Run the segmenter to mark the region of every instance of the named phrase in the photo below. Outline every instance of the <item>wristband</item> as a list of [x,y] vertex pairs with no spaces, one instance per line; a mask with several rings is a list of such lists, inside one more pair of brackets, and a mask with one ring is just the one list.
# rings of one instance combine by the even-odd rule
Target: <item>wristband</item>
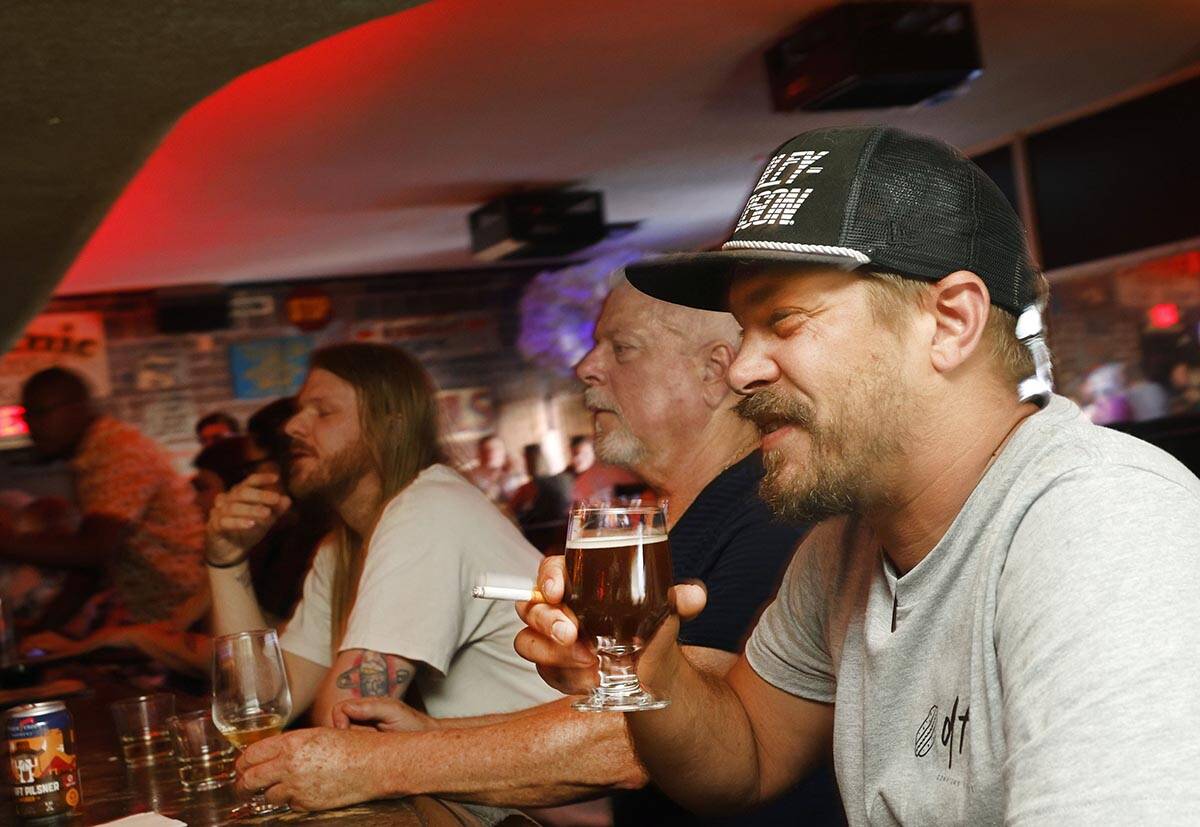
[[227,569],[236,567],[246,562],[248,558],[248,554],[244,554],[232,561],[223,563],[216,562],[205,556],[204,561],[207,566],[216,569]]

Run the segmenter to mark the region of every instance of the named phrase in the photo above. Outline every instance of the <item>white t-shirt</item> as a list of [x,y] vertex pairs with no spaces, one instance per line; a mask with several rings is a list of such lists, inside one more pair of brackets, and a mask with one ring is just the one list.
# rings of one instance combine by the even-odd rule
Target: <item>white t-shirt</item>
[[[371,538],[356,598],[339,651],[365,649],[423,663],[415,681],[428,713],[435,717],[461,717],[516,711],[561,697],[543,682],[532,665],[515,654],[512,641],[523,626],[510,602],[473,599],[470,592],[479,574],[494,572],[533,578],[542,557],[470,482],[444,465],[432,465],[387,504]],[[303,596],[281,639],[282,649],[328,667],[332,666],[330,593],[334,562],[333,547],[321,548],[304,583]]]

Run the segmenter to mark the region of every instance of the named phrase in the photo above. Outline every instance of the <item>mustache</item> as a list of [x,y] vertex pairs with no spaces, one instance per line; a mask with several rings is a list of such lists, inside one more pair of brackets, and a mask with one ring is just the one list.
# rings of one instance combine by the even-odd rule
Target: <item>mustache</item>
[[292,457],[307,456],[315,456],[315,451],[308,445],[293,439],[288,448],[288,455]]
[[615,401],[607,397],[601,389],[594,387],[589,387],[585,389],[583,396],[583,402],[586,409],[592,412],[603,411],[609,411],[620,415],[620,411]]
[[785,425],[796,425],[806,430],[812,430],[814,415],[811,407],[800,401],[785,395],[777,390],[767,388],[744,397],[735,405],[734,412],[741,418],[754,424],[761,434],[765,434]]

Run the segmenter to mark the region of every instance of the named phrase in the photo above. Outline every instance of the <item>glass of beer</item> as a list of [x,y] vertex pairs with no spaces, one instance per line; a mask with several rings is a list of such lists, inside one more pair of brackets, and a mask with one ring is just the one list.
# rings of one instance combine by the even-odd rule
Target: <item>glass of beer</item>
[[[291,714],[292,702],[283,660],[275,630],[247,631],[215,638],[213,648],[213,675],[212,720],[221,733],[240,751],[256,742],[280,733]],[[287,805],[270,805],[260,793],[233,812],[234,817],[250,817],[288,811]]]
[[579,638],[598,654],[600,683],[589,696],[573,704],[574,709],[586,711],[636,711],[664,708],[669,700],[655,697],[640,686],[635,669],[635,656],[668,613],[667,591],[673,580],[664,506],[640,506],[626,507],[580,503],[571,508],[566,546],[567,587],[566,602],[579,620]]

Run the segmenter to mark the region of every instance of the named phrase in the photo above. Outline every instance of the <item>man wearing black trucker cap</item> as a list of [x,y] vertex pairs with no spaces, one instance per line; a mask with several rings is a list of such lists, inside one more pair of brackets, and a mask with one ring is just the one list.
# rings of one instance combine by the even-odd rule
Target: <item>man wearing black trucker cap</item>
[[[656,298],[697,307],[730,309],[743,327],[743,344],[728,379],[744,397],[737,410],[764,433],[764,499],[784,518],[821,520],[797,552],[775,602],[766,610],[736,666],[720,681],[691,668],[675,641],[679,621],[703,609],[704,590],[691,584],[674,588],[675,609],[640,658],[642,684],[673,702],[663,711],[627,715],[636,748],[654,780],[681,804],[702,811],[738,811],[783,790],[833,744],[838,782],[850,824],[1196,824],[1200,803],[1200,481],[1163,452],[1128,436],[1093,426],[1069,400],[1052,393],[1049,356],[1041,337],[1041,277],[1030,262],[1019,221],[990,179],[953,149],[932,139],[876,127],[819,130],[799,135],[772,154],[728,242],[717,252],[667,257],[627,268],[629,281]],[[556,605],[565,581],[561,564],[547,560],[539,578],[549,602],[521,607],[527,624],[516,647],[563,691],[580,691],[589,683],[572,616]]]

